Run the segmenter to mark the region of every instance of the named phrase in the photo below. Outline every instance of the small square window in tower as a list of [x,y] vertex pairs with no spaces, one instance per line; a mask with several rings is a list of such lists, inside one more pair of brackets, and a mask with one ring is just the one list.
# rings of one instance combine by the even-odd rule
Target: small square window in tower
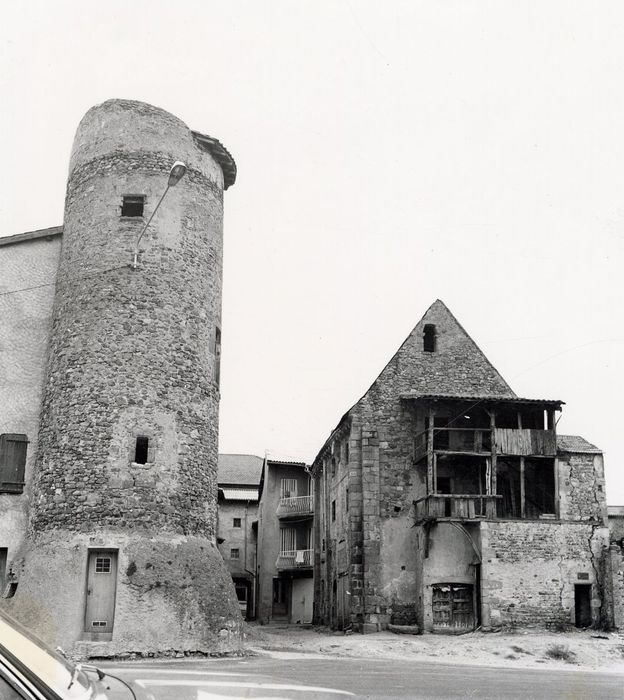
[[423,348],[424,352],[431,352],[431,353],[436,351],[436,328],[434,324],[425,324],[423,334]]
[[144,212],[145,196],[141,195],[126,195],[122,197],[121,216],[124,217],[142,217]]
[[136,440],[135,449],[135,453],[134,462],[138,464],[145,464],[148,462],[149,446],[149,438],[145,436],[137,436]]

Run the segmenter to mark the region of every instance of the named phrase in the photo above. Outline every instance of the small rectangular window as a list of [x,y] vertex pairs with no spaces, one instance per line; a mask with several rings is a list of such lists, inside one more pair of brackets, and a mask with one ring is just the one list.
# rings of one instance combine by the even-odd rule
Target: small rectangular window
[[22,493],[24,488],[26,458],[28,441],[26,434],[2,434],[0,437],[0,492],[18,493]]
[[127,195],[122,197],[121,217],[142,217],[144,210],[145,196],[141,195]]
[[239,548],[231,548],[230,553],[230,558],[233,559],[239,559],[240,557],[240,552]]
[[95,564],[95,573],[107,573],[105,574],[111,573],[111,557],[96,557]]
[[134,462],[138,464],[146,464],[148,460],[149,438],[145,436],[137,436],[136,440],[135,451],[135,455]]
[[423,337],[423,350],[426,352],[436,352],[436,329],[435,325],[431,324],[425,324],[424,328]]
[[331,503],[331,517],[332,521],[335,521],[336,519],[336,503],[334,499]]
[[236,528],[240,528],[241,526],[241,518],[235,518],[237,517],[233,518],[233,527]]

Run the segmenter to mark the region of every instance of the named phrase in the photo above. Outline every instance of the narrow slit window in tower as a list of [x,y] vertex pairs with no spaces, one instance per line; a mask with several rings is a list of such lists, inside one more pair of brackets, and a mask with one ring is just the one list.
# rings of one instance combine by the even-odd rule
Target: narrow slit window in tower
[[145,196],[141,195],[126,195],[122,197],[121,217],[142,217],[144,210]]
[[426,352],[435,352],[436,348],[436,330],[435,325],[431,324],[425,324],[424,328],[423,339],[423,350]]
[[219,327],[215,327],[215,355],[214,376],[215,382],[218,388],[220,385],[220,370],[221,348],[221,330]]
[[138,464],[147,464],[148,458],[149,438],[145,436],[137,436],[136,440],[135,453],[135,457],[134,462]]

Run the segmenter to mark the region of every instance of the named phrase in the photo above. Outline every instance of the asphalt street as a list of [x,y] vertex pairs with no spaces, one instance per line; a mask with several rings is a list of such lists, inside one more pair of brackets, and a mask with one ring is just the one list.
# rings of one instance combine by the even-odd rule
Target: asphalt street
[[494,700],[514,699],[583,700],[622,700],[624,696],[624,675],[589,671],[540,669],[500,668],[416,662],[412,661],[343,658],[321,659],[302,656],[298,658],[255,657],[238,659],[222,659],[101,663],[100,668],[126,680],[133,680],[160,700],[206,700],[223,697],[304,698],[347,698],[349,693],[361,698],[489,699]]

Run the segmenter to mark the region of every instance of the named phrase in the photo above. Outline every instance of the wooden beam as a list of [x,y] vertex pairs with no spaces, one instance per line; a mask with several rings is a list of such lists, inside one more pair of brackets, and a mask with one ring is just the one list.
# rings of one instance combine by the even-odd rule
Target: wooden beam
[[433,475],[433,453],[434,431],[434,412],[432,408],[429,408],[428,418],[429,417],[428,435],[427,456],[427,494],[431,494],[434,493]]
[[524,456],[520,456],[520,486],[521,508],[521,517],[524,518],[525,516],[525,484],[524,480],[525,464],[525,460]]
[[490,474],[491,478],[488,486],[490,490],[488,493],[495,496],[497,493],[497,476],[496,472],[497,466],[496,441],[496,421],[495,419],[496,415],[494,409],[490,414],[491,440],[491,467]]

